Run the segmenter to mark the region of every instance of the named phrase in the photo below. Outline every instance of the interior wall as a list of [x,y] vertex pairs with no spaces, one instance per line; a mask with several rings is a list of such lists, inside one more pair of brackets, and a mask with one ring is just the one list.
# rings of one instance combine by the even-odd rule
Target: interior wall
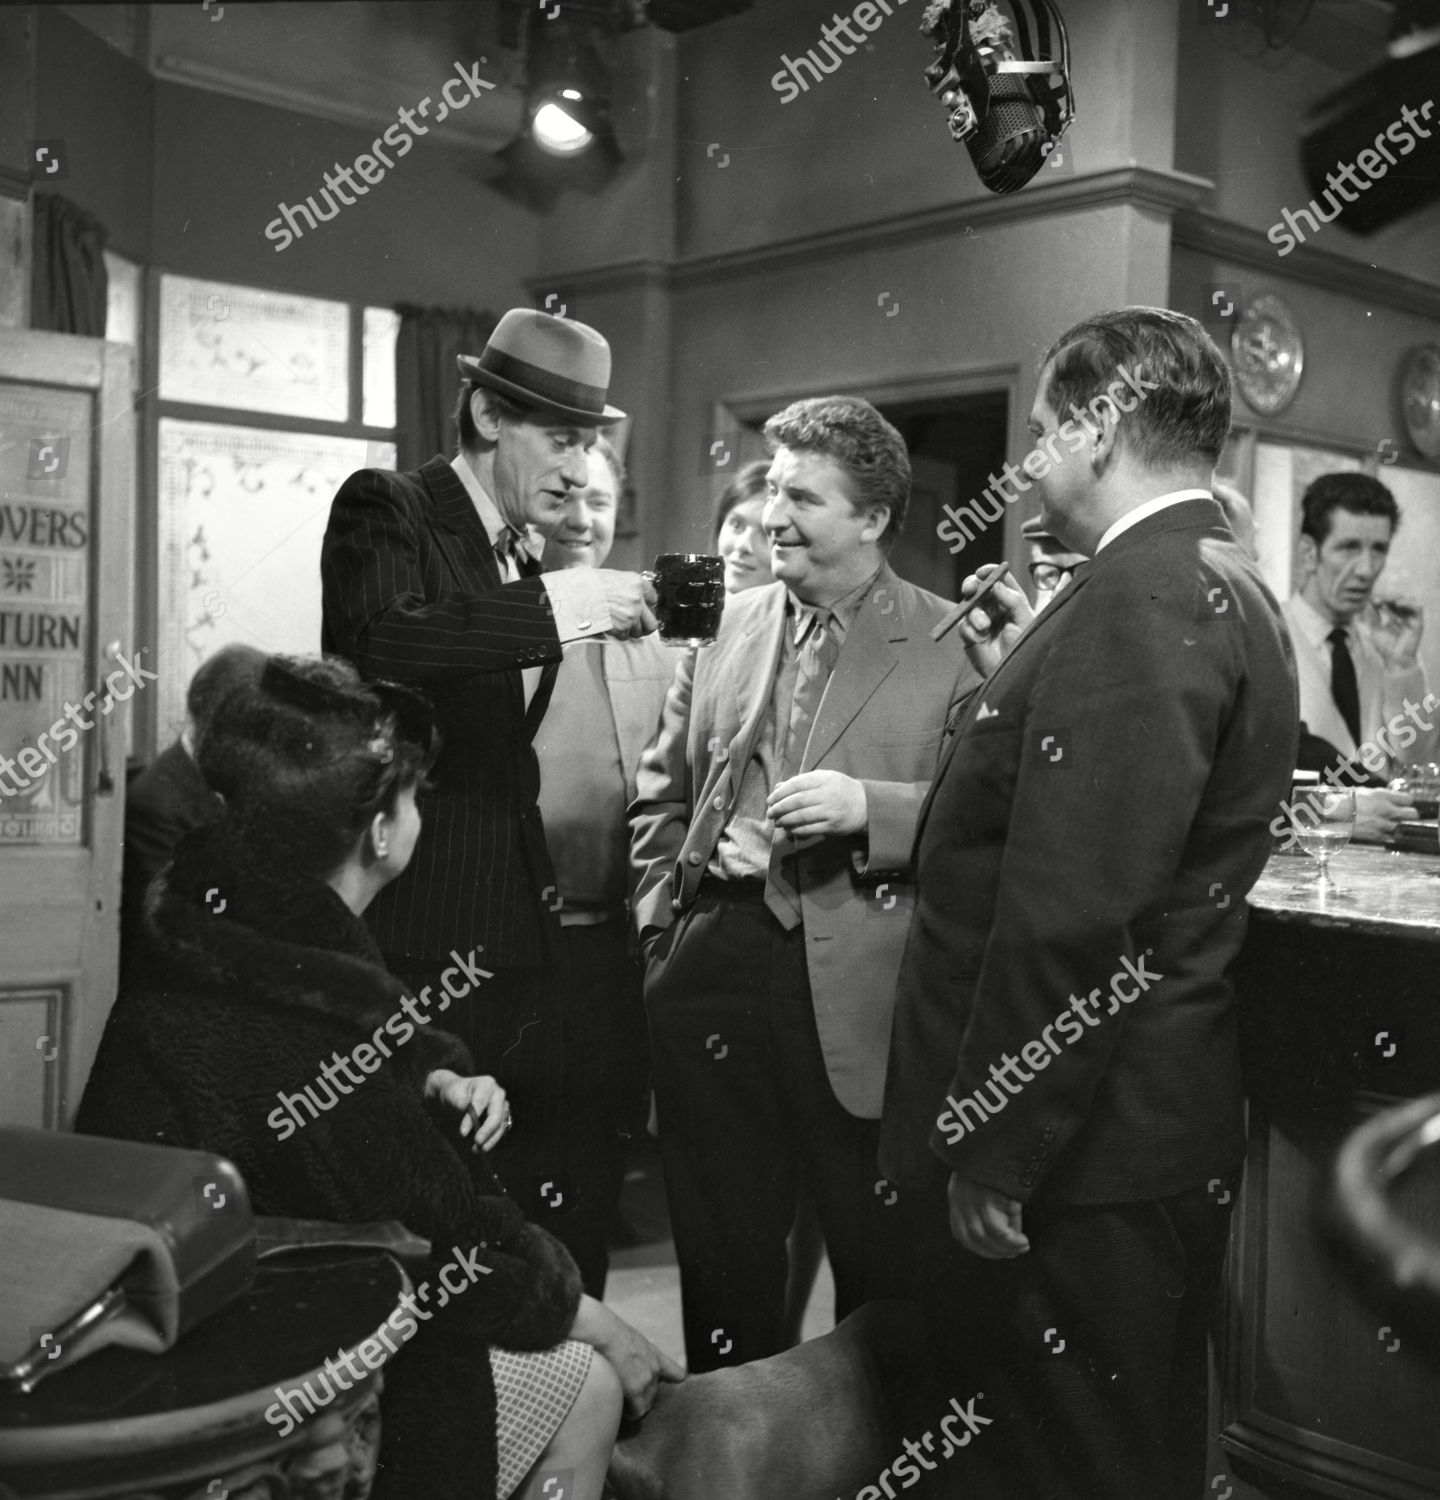
[[[951,141],[942,107],[927,91],[922,74],[936,53],[919,31],[922,0],[891,0],[892,14],[832,73],[785,103],[789,89],[771,86],[784,61],[816,50],[827,64],[820,28],[837,16],[834,0],[761,0],[745,15],[681,36],[677,237],[681,257],[725,253],[884,217],[992,197],[979,183],[964,147]],[[1067,0],[1062,8],[1070,35],[1076,83],[1076,122],[1065,138],[1081,171],[1136,162],[1164,169],[1171,166],[1175,28],[1166,6],[1134,0]],[[1107,70],[1104,87],[1089,82],[1097,58]]]
[[154,205],[154,83],[146,71],[69,17],[48,6],[36,6],[33,11],[36,21],[35,96],[35,138],[62,142],[66,173],[45,186],[93,213],[107,229],[110,249],[141,263],[150,259]]
[[369,193],[279,252],[264,232],[282,202],[292,205],[323,187],[323,172],[364,152],[381,130],[352,127],[169,82],[156,83],[140,68],[67,16],[40,6],[36,136],[64,139],[70,160],[69,176],[56,189],[97,215],[109,230],[112,248],[132,258],[183,274],[382,305],[398,302],[492,308],[529,303],[524,280],[534,271],[541,220],[484,186],[466,152],[419,139]]
[[[1255,27],[1200,23],[1198,6],[1179,5],[1179,64],[1184,86],[1177,118],[1176,167],[1213,180],[1216,187],[1209,211],[1263,232],[1281,220],[1282,211],[1308,205],[1312,193],[1301,172],[1299,146],[1303,118],[1311,105],[1378,61],[1383,48],[1357,30],[1353,50],[1337,46],[1335,67],[1294,46],[1268,52]],[[1335,224],[1323,226],[1306,244],[1424,280],[1440,283],[1440,206],[1439,202],[1363,239]],[[1284,261],[1276,247],[1276,270],[1283,273]],[[1343,16],[1330,23],[1343,29]]]
[[[1405,353],[1421,342],[1440,342],[1440,322],[1286,278],[1282,262],[1272,271],[1177,247],[1173,255],[1170,304],[1201,317],[1206,286],[1241,287],[1245,301],[1266,292],[1278,293],[1292,309],[1305,341],[1305,367],[1293,403],[1275,418],[1264,418],[1251,411],[1237,391],[1234,421],[1264,432],[1284,432],[1358,449],[1378,460],[1390,451],[1380,446],[1388,438],[1397,453],[1408,447],[1398,394],[1400,367]],[[1229,336],[1223,325],[1215,330],[1223,341]]]

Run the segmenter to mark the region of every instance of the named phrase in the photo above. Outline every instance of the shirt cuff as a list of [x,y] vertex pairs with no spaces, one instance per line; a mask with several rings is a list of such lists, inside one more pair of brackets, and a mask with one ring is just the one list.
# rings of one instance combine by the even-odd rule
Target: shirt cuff
[[593,569],[577,568],[543,575],[542,580],[550,600],[559,639],[562,643],[590,636],[607,634],[613,629],[613,622],[600,581]]

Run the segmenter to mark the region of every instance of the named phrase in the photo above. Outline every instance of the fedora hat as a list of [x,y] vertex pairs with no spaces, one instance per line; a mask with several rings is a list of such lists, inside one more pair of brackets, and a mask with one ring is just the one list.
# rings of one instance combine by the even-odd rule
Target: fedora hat
[[457,355],[460,374],[523,404],[582,425],[606,423],[622,419],[626,413],[606,403],[611,366],[610,348],[604,337],[589,325],[536,310],[510,309],[500,319],[480,356]]

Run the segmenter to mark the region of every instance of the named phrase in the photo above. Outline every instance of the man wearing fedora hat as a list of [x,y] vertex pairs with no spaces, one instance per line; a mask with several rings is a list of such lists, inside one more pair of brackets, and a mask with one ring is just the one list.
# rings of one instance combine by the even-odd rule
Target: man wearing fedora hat
[[347,478],[333,503],[322,551],[323,649],[350,658],[368,678],[394,679],[423,689],[433,701],[445,744],[425,799],[423,828],[410,867],[371,907],[369,917],[386,963],[420,997],[427,987],[445,1026],[463,1037],[479,1066],[500,1080],[512,1103],[514,1127],[490,1158],[511,1196],[562,1239],[575,1198],[560,1137],[564,1020],[554,978],[561,948],[557,888],[538,807],[539,769],[531,741],[546,709],[564,642],[590,636],[630,637],[655,630],[653,589],[639,574],[589,568],[542,575],[527,532],[552,533],[562,524],[571,491],[588,483],[587,455],[601,427],[625,415],[606,401],[611,362],[608,342],[588,325],[517,308],[504,314],[479,357],[460,356],[459,451],[451,461],[439,455],[411,473],[366,469]]

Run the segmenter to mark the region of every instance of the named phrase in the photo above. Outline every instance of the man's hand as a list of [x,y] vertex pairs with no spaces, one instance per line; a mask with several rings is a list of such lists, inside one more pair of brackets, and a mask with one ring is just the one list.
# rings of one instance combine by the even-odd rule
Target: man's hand
[[652,583],[637,573],[601,569],[594,572],[593,577],[600,585],[612,619],[611,636],[622,639],[642,636],[655,632],[659,626],[653,610],[658,597]]
[[[1416,665],[1424,621],[1423,610],[1418,601],[1410,598],[1396,598],[1392,601],[1375,602],[1375,623],[1370,633],[1370,637],[1388,672],[1411,671]],[[1391,602],[1409,613],[1404,615],[1385,606]]]
[[1412,794],[1377,788],[1357,788],[1355,793],[1356,801],[1356,818],[1353,837],[1356,841],[1382,843],[1387,841],[1399,822],[1419,819]]
[[673,934],[674,923],[664,927],[648,926],[639,934],[639,941],[643,958],[648,965],[657,955],[657,950],[669,934]]
[[[983,605],[961,617],[956,628],[964,641],[969,662],[983,678],[988,678],[1010,652],[1036,615],[1022,589],[1009,582],[1002,582],[991,592]],[[1004,565],[986,565],[979,573],[967,576],[962,585],[958,604],[962,605],[981,590]]]
[[685,1379],[685,1369],[642,1334],[589,1295],[583,1295],[569,1337],[590,1344],[612,1364],[620,1378],[625,1395],[625,1407],[630,1416],[640,1418],[650,1409],[661,1379],[676,1382]]
[[1022,1227],[1022,1207],[1020,1203],[956,1173],[951,1173],[948,1186],[949,1219],[952,1236],[972,1253],[987,1259],[1011,1259],[1027,1252],[1030,1247]]
[[473,1134],[472,1149],[489,1151],[510,1128],[510,1114],[504,1089],[490,1075],[463,1077],[447,1069],[436,1069],[425,1080],[425,1097],[439,1097],[445,1105],[461,1113],[460,1132],[462,1139]]
[[767,800],[767,813],[771,821],[796,839],[824,835],[842,835],[864,832],[869,824],[864,788],[861,782],[842,773],[826,770],[803,773],[777,784]]

